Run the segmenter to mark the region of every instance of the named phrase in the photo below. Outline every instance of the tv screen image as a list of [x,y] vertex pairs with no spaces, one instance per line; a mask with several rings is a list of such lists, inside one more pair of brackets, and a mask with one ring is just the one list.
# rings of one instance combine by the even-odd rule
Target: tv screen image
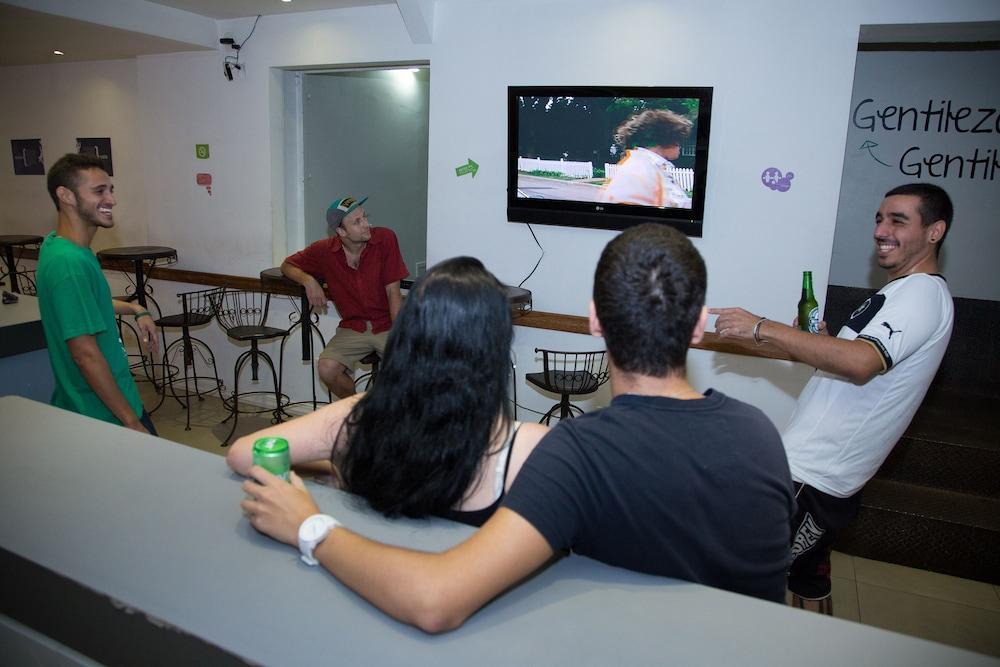
[[509,90],[508,220],[617,230],[649,220],[673,225],[688,234],[700,237],[704,210],[712,88],[512,86]]

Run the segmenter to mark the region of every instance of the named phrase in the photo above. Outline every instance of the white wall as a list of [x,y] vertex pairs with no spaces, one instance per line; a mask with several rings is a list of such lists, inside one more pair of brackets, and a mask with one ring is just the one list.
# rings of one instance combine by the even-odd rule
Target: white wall
[[55,227],[56,211],[47,193],[45,176],[14,176],[10,148],[10,139],[41,138],[46,170],[65,153],[75,152],[77,137],[110,137],[118,203],[114,211],[116,228],[95,238],[95,248],[145,243],[147,238],[146,206],[140,143],[138,88],[135,60],[0,68],[0,84],[7,94],[0,108],[0,135],[2,154],[0,160],[0,233],[26,233],[43,235]]
[[[480,256],[505,282],[517,284],[532,269],[538,252],[526,227],[504,221],[506,85],[557,84],[709,85],[715,87],[704,237],[695,242],[708,263],[710,305],[741,305],[775,318],[791,320],[798,299],[802,269],[811,269],[821,292],[827,281],[859,28],[861,24],[997,18],[1000,6],[985,2],[951,4],[948,8],[931,2],[827,3],[635,2],[538,2],[514,0],[502,3],[438,3],[435,16],[429,176],[429,263],[458,252]],[[534,226],[547,255],[527,286],[533,290],[535,309],[584,315],[596,259],[613,232]],[[797,365],[696,351],[689,355],[690,378],[701,388],[713,386],[756,403],[780,424],[787,417],[810,370]],[[760,173],[770,165],[797,174],[790,191],[779,194],[761,185]],[[453,168],[470,156],[482,166],[475,180],[455,178]],[[522,368],[533,335],[525,333],[518,336]],[[568,333],[562,337],[568,347],[586,344]]]
[[[714,85],[715,89],[704,237],[695,243],[708,261],[710,305],[741,305],[774,318],[791,319],[803,269],[812,269],[820,293],[827,284],[860,24],[999,20],[1000,5],[991,0],[908,0],[772,3],[605,0],[439,0],[435,7],[432,45],[412,45],[395,5],[263,17],[241,56],[247,67],[234,83],[225,82],[221,73],[222,53],[151,56],[137,60],[139,141],[141,186],[118,190],[144,189],[150,242],[178,247],[181,267],[251,276],[272,264],[272,221],[285,211],[272,211],[272,155],[282,151],[272,140],[272,67],[430,61],[432,73],[428,173],[428,261],[459,254],[478,255],[503,281],[516,284],[530,272],[538,252],[525,226],[505,222],[506,86],[516,84]],[[529,283],[537,310],[585,314],[595,261],[612,232],[535,227],[547,255]],[[786,418],[809,370],[797,365],[697,351],[690,353],[690,375],[700,389],[712,386],[759,405],[778,423]],[[588,337],[518,328],[515,347],[521,375],[534,364],[534,346],[601,347]],[[797,174],[790,191],[779,194],[760,185],[760,172],[771,166]],[[454,169],[471,157],[482,166],[476,178],[456,178]],[[193,182],[196,171],[212,171],[215,182],[211,198]],[[547,407],[548,399],[521,385],[517,397],[532,406]],[[221,33],[248,34],[250,21],[222,22]],[[206,163],[194,159],[194,143],[211,143],[212,159]],[[50,103],[76,105],[67,92]],[[0,69],[0,84],[14,75]]]

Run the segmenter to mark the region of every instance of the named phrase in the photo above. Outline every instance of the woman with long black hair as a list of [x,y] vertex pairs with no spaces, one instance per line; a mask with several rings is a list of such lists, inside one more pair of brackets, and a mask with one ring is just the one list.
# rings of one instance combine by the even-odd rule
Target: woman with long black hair
[[244,475],[252,465],[252,442],[263,436],[281,436],[289,441],[292,464],[330,460],[333,477],[342,488],[365,498],[373,508],[389,516],[442,516],[479,526],[495,511],[521,466],[547,430],[541,425],[512,423],[507,394],[511,371],[509,356],[512,333],[510,309],[503,287],[478,259],[460,256],[435,265],[410,292],[390,334],[377,381],[369,392],[328,405],[310,414],[238,439],[227,456],[228,464]]

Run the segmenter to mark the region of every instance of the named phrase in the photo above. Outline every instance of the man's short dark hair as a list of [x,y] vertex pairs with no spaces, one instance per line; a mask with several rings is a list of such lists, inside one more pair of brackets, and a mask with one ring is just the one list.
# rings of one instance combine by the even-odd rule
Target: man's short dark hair
[[603,330],[607,350],[616,367],[625,372],[660,377],[683,372],[690,341],[704,304],[707,281],[705,263],[685,234],[663,224],[647,223],[626,230],[607,245],[600,258],[595,275],[593,297],[597,316]]
[[76,188],[80,183],[80,172],[90,169],[99,169],[104,172],[104,162],[95,155],[81,155],[77,153],[68,153],[57,160],[55,164],[51,166],[47,178],[49,191],[49,195],[52,199],[52,203],[56,205],[56,210],[59,211],[59,199],[56,195],[56,191],[60,186],[71,189],[74,195],[80,195]]
[[953,216],[953,204],[947,192],[939,186],[927,183],[911,183],[895,187],[886,193],[885,197],[900,195],[912,195],[920,198],[919,210],[923,226],[927,226],[942,219],[945,223],[945,230],[937,244],[935,251],[939,253],[952,222]]
[[52,165],[47,174],[47,183],[48,191],[57,210],[59,210],[59,202],[56,191],[60,186],[68,188],[76,195],[81,171],[95,168],[105,170],[104,164],[99,157],[72,153],[65,155]]

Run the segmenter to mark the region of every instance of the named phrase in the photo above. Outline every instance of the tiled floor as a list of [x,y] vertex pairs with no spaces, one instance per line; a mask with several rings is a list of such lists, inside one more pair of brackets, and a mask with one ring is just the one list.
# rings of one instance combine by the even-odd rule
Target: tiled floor
[[[834,613],[837,617],[1000,657],[1000,587],[988,584],[847,555],[835,552],[832,562]],[[226,414],[218,398],[209,397],[202,402],[192,401],[191,431],[185,431],[185,413],[173,399],[168,399],[153,416],[160,437],[221,455],[226,451],[219,444],[228,432],[230,424],[219,424]],[[267,418],[241,415],[235,437],[264,427],[270,424]],[[149,383],[139,383],[147,405],[154,405],[156,400]]]
[[848,555],[836,552],[832,561],[834,616],[991,655],[1000,656],[1000,587],[989,584]]

